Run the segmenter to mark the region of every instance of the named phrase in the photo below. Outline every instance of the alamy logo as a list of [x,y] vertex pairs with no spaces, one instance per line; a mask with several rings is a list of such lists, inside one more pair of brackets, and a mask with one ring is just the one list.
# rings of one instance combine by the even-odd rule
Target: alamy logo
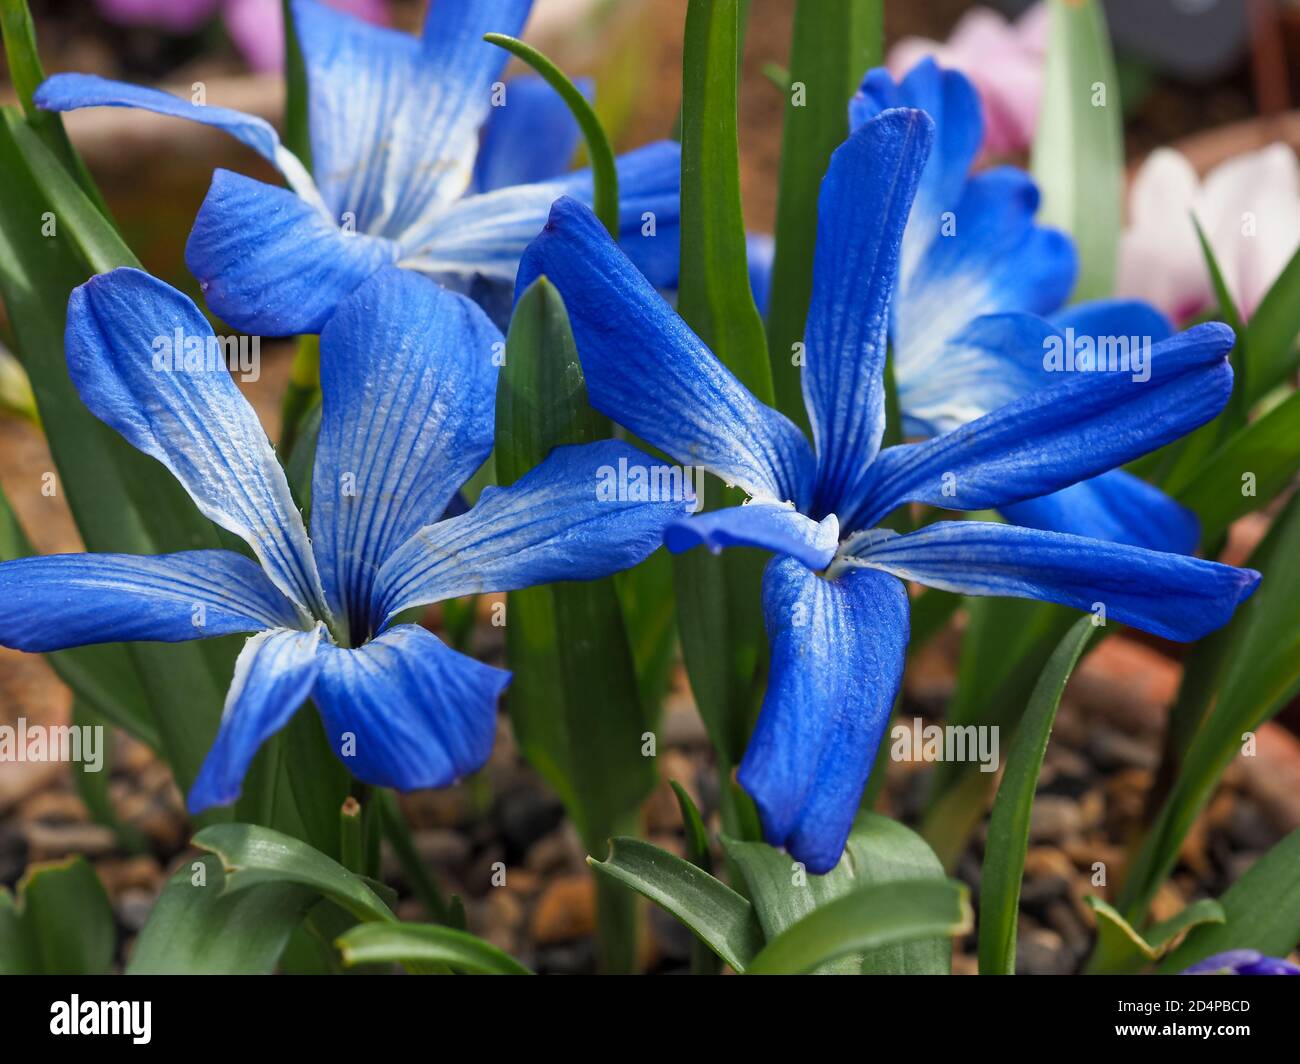
[[151,1002],[117,1001],[81,1001],[80,996],[74,993],[69,1001],[54,1001],[51,1006],[50,1032],[55,1035],[130,1035],[134,1044],[149,1044],[151,1036]]
[[173,334],[156,336],[152,341],[153,367],[156,372],[185,373],[215,372],[219,369],[227,370],[246,383],[260,379],[260,336],[225,336],[188,334],[178,326]]
[[1067,327],[1062,334],[1049,335],[1044,341],[1043,369],[1048,372],[1097,372],[1130,373],[1134,382],[1146,382],[1151,376],[1151,338],[1147,336],[1077,336],[1073,327]]
[[105,749],[103,725],[62,725],[46,726],[28,723],[25,717],[20,717],[15,725],[0,725],[0,763],[47,762],[76,762],[82,764],[86,771],[99,772],[103,769]]
[[702,503],[703,468],[672,465],[631,465],[626,458],[620,458],[617,466],[605,465],[597,469],[596,499],[601,502],[687,502],[691,512],[697,511]]

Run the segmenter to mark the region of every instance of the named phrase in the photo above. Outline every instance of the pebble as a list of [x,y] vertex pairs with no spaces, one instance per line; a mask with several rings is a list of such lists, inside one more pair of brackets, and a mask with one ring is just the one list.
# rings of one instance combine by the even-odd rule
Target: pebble
[[435,868],[454,869],[461,869],[470,858],[470,844],[462,833],[444,828],[433,828],[416,831],[413,835],[413,844],[422,862]]
[[29,797],[20,804],[16,812],[16,819],[22,822],[79,822],[88,820],[88,813],[82,799],[76,794],[62,789],[47,789]]
[[531,933],[533,941],[540,946],[571,941],[593,933],[595,923],[595,884],[589,874],[562,876],[548,885],[539,899],[531,919]]
[[1017,937],[1016,960],[1016,972],[1020,974],[1041,975],[1057,975],[1072,974],[1075,969],[1074,958],[1066,948],[1061,935],[1050,929],[1039,927],[1025,927],[1023,922]]
[[520,861],[537,841],[554,830],[564,817],[563,807],[557,798],[539,790],[518,788],[499,796],[492,815],[511,862]]
[[97,824],[84,823],[51,824],[39,821],[23,825],[22,829],[26,837],[29,850],[29,860],[33,862],[52,860],[75,854],[81,854],[93,857],[108,853],[116,847],[116,834],[110,829]]
[[1083,816],[1078,805],[1068,799],[1053,795],[1039,795],[1034,803],[1030,819],[1030,838],[1032,842],[1061,842],[1081,834],[1084,824]]
[[1159,759],[1158,750],[1150,743],[1136,739],[1108,726],[1098,726],[1089,735],[1086,746],[1086,752],[1090,760],[1105,773],[1127,768],[1155,769]]
[[115,896],[127,890],[134,889],[155,892],[163,885],[163,870],[155,858],[147,854],[124,858],[110,858],[97,862],[96,870],[110,896]]
[[120,923],[131,933],[138,933],[146,923],[156,900],[156,894],[150,891],[133,888],[125,891],[117,898],[114,910]]

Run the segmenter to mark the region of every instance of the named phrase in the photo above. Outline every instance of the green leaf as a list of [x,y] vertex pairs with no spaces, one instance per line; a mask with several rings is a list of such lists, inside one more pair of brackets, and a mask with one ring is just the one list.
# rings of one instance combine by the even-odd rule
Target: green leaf
[[609,857],[603,862],[588,856],[588,863],[597,873],[620,883],[659,905],[678,919],[725,962],[738,972],[744,972],[749,961],[763,946],[763,933],[750,903],[730,888],[692,864],[652,845],[633,838],[616,838],[610,841]]
[[[647,723],[617,591],[612,579],[563,583],[509,593],[506,653],[514,675],[508,704],[517,739],[525,756],[561,795],[589,851],[598,848],[655,785],[653,761],[640,752]],[[500,484],[512,483],[542,460],[555,446],[588,442],[609,436],[609,423],[589,408],[580,364],[562,300],[550,282],[540,277],[520,298],[511,323],[498,387],[496,465]]]
[[85,859],[79,856],[66,861],[32,866],[18,885],[16,900],[6,887],[0,886],[0,974],[97,975],[109,973],[115,951],[116,927],[110,903],[96,873]]
[[[1176,494],[1179,501],[1195,511],[1201,520],[1203,542],[1215,543],[1234,520],[1266,505],[1289,486],[1300,466],[1300,391],[1296,391],[1257,419],[1239,429],[1199,463],[1194,475]],[[1247,473],[1252,477],[1251,492],[1247,495]]]
[[1225,920],[1225,911],[1220,903],[1212,899],[1201,899],[1187,906],[1172,917],[1153,926],[1144,933],[1140,933],[1113,907],[1098,897],[1088,895],[1085,900],[1098,916],[1098,940],[1104,944],[1100,952],[1113,959],[1109,972],[1134,972],[1167,953],[1182,934],[1195,927],[1208,924],[1222,924]]
[[[0,168],[6,175],[6,194],[0,198],[0,291],[13,324],[19,354],[30,377],[59,476],[58,489],[65,494],[87,550],[149,554],[222,545],[214,526],[202,517],[173,477],[157,462],[135,450],[86,410],[69,378],[62,347],[68,294],[89,275],[82,251],[88,247],[100,258],[119,254],[120,260],[101,263],[109,267],[133,260],[110,227],[12,109],[5,109],[0,128]],[[122,702],[145,690],[156,732],[182,791],[190,786],[216,731],[238,643],[226,639],[184,644],[134,643],[124,650],[136,667],[139,684],[126,684],[117,695]],[[54,211],[58,237],[42,235],[43,214]],[[104,713],[112,712],[111,697],[95,702]],[[204,816],[210,820],[227,815],[216,810]]]
[[799,0],[795,12],[788,76],[789,86],[783,124],[773,270],[767,332],[778,409],[804,428],[808,426],[799,366],[793,361],[794,345],[802,341],[812,288],[812,270],[818,219],[818,193],[832,153],[848,136],[848,105],[867,70],[883,60],[883,3],[879,0]]
[[[682,785],[674,780],[670,782],[682,816],[685,835],[687,856],[691,863],[706,873],[712,874],[713,865],[708,830],[696,805]],[[691,973],[697,975],[719,974],[722,961],[707,947],[697,939],[692,941]]]
[[[1052,604],[1008,598],[968,598],[964,600],[968,621],[962,642],[955,696],[948,708],[948,724],[962,727],[970,725],[1001,728],[1003,734],[1013,733],[1034,686],[1051,655],[1079,616],[1076,611]],[[976,764],[943,762],[937,765],[933,795],[921,831],[948,870],[953,868],[974,829],[986,812],[997,780],[995,775],[981,772]]]
[[269,883],[233,893],[228,890],[221,860],[209,853],[182,864],[165,886],[135,944],[127,970],[128,974],[271,974],[304,913],[318,900],[315,889],[292,882]]
[[1300,555],[1300,497],[1292,498],[1249,563],[1266,574],[1257,592],[1234,616],[1223,652],[1226,665],[1217,701],[1190,741],[1180,775],[1131,865],[1117,906],[1130,922],[1139,922],[1157,889],[1172,868],[1184,838],[1201,809],[1208,803],[1225,768],[1241,749],[1246,736],[1279,711],[1300,689],[1300,566],[1294,563]]
[[584,136],[593,176],[593,211],[613,238],[617,239],[620,230],[618,178],[613,151],[598,117],[585,97],[552,61],[534,48],[515,38],[502,34],[490,33],[483,36],[485,40],[506,50],[532,67],[562,98],[577,122]]
[[1081,617],[1053,653],[1038,680],[1007,755],[1006,766],[991,815],[981,875],[979,933],[980,974],[1015,974],[1017,918],[1024,864],[1028,846],[1031,813],[1037,782],[1059,704],[1068,680],[1095,628],[1091,616]]
[[192,845],[215,854],[220,858],[225,876],[223,890],[227,895],[269,883],[292,883],[307,887],[330,900],[363,922],[394,920],[392,912],[364,879],[306,843],[270,829],[248,824],[218,824],[204,829],[194,836]]
[[1292,375],[1300,364],[1300,352],[1295,343],[1300,330],[1300,250],[1297,251],[1259,304],[1246,327],[1244,341],[1252,352],[1252,368],[1246,396],[1246,405],[1250,406]]
[[26,121],[10,108],[4,110],[5,123],[31,174],[43,190],[60,228],[70,236],[94,273],[105,273],[119,266],[141,267],[137,259],[81,186],[70,176],[63,163]]
[[777,936],[751,961],[748,974],[796,974],[810,971],[844,954],[862,952],[943,935],[952,936],[966,933],[973,925],[967,887],[955,881],[942,878],[879,883],[861,888],[821,906]]
[[[808,875],[788,855],[764,843],[723,839],[728,858],[740,869],[766,939],[770,942],[814,911],[865,886],[925,879],[944,880],[943,867],[923,839],[899,822],[868,812],[859,814],[838,865],[824,876]],[[840,957],[817,969],[820,973],[913,974],[948,974],[951,966],[951,945],[941,936],[883,946],[866,953]]]
[[758,399],[771,404],[773,391],[763,326],[750,289],[740,192],[737,114],[739,3],[735,0],[690,0],[687,10],[683,66],[681,213],[681,264],[678,305],[682,318]]
[[1072,298],[1082,300],[1108,297],[1113,294],[1123,203],[1123,155],[1121,103],[1104,13],[1098,0],[1049,0],[1049,38],[1042,100],[1032,156],[1032,171],[1043,196],[1038,223],[1062,228],[1074,238],[1078,252],[1079,276]]
[[1159,970],[1167,974],[1178,972],[1216,953],[1232,949],[1254,949],[1271,956],[1285,956],[1300,944],[1300,828],[1279,842],[1253,864],[1221,897],[1220,902],[1225,919],[1220,923],[1200,925],[1167,958]]
[[101,213],[108,218],[108,210],[83,161],[68,139],[60,114],[36,109],[32,98],[36,89],[46,77],[39,58],[34,26],[26,0],[0,0],[0,28],[3,34],[11,81],[18,96],[28,123],[60,162],[70,172]]
[[286,92],[284,122],[284,144],[302,163],[309,172],[313,169],[308,112],[309,90],[305,65],[299,41],[293,5],[289,0],[281,0],[281,7],[285,48],[285,80]]
[[411,890],[423,903],[430,916],[440,924],[448,923],[448,906],[416,849],[407,824],[394,792],[386,788],[378,788],[372,794],[371,801],[377,803],[382,831],[392,847]]
[[533,973],[505,952],[474,935],[448,927],[428,924],[393,923],[358,925],[336,940],[346,965],[392,962],[443,963],[468,972],[490,975],[529,975]]

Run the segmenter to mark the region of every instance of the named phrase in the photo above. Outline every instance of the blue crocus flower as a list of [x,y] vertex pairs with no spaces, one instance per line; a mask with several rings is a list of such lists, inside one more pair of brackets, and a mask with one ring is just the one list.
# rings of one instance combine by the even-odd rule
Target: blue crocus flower
[[1284,959],[1267,956],[1255,950],[1237,949],[1213,955],[1185,969],[1181,974],[1186,975],[1285,975],[1300,976],[1300,967]]
[[1212,322],[1157,344],[1145,384],[1118,373],[1068,374],[954,430],[925,441],[881,449],[886,417],[883,376],[890,306],[907,218],[932,140],[934,123],[920,110],[890,109],[865,122],[835,153],[822,186],[802,386],[814,435],[812,444],[789,419],[757,400],[649,286],[581,203],[562,199],[520,263],[520,287],[543,273],[558,287],[568,308],[593,405],[678,461],[702,466],[750,495],[748,504],[675,521],[666,532],[668,548],[754,546],[774,551],[762,587],[772,660],[766,698],[738,777],[758,805],[765,836],[819,874],[836,865],[901,680],[909,631],[906,580],[960,593],[1036,598],[1088,610],[1102,603],[1110,618],[1174,640],[1193,640],[1222,625],[1257,585],[1259,574],[1195,558],[1066,534],[984,521],[941,521],[903,535],[879,527],[888,514],[911,502],[964,511],[1003,507],[1093,477],[1177,438],[1218,414],[1232,391],[1231,330]]
[[[848,108],[853,130],[887,108],[910,107],[925,111],[936,122],[934,148],[920,178],[902,244],[889,332],[904,435],[918,439],[949,431],[1057,379],[1059,373],[1044,368],[1044,353],[1049,344],[1111,354],[1142,357],[1173,332],[1168,319],[1151,305],[1137,300],[1098,300],[1064,307],[1077,279],[1077,256],[1067,234],[1035,223],[1040,194],[1032,178],[1020,168],[1002,166],[971,173],[983,139],[983,116],[977,92],[965,75],[925,59],[897,83],[884,67],[870,70]],[[1138,477],[1116,469],[1058,492],[1003,507],[1004,516],[1018,524],[1190,554],[1200,538],[1196,515]],[[750,245],[756,295],[768,289],[771,255],[762,245]]]
[[413,607],[479,592],[506,591],[554,581],[603,577],[635,564],[660,545],[666,521],[685,512],[685,503],[598,501],[596,488],[603,469],[650,460],[617,440],[560,448],[510,487],[487,487],[469,512],[440,519],[457,491],[491,451],[501,334],[474,303],[414,273],[388,268],[369,279],[342,303],[321,334],[322,414],[313,474],[310,539],[273,448],[219,356],[211,327],[189,298],[143,272],[124,268],[92,279],[72,292],[65,343],[70,376],[91,412],[173,473],[205,516],[246,541],[257,561],[230,550],[196,550],[157,556],[78,554],[25,558],[0,565],[0,645],[38,653],[94,643],[140,640],[172,642],[253,631],[237,661],[218,736],[187,799],[192,812],[233,801],[255,751],[310,697],[318,706],[331,745],[358,779],[401,789],[444,786],[485,762],[495,735],[495,704],[510,675],[453,651],[420,626],[396,620]]
[[[577,142],[577,130],[561,98],[535,78],[498,83],[508,54],[481,39],[485,32],[519,33],[533,0],[434,0],[420,38],[362,21],[311,0],[294,0],[293,12],[307,74],[313,177],[264,120],[222,107],[198,105],[161,91],[79,74],[55,74],[36,90],[36,105],[56,112],[101,105],[140,108],[221,128],[260,154],[281,171],[292,192],[218,168],[190,235],[185,258],[213,311],[240,330],[271,335],[318,332],[338,302],[377,270],[390,263],[421,272],[495,307],[501,289],[507,307],[520,253],[541,226],[551,203],[562,193],[590,200],[591,172],[564,173]],[[660,285],[676,284],[680,148],[662,141],[620,158],[620,217],[626,249]]]

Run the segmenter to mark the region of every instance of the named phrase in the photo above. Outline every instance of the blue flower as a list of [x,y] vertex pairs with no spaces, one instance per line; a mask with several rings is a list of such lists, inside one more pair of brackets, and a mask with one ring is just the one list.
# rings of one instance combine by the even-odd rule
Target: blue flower
[[[983,139],[983,116],[977,92],[965,76],[925,58],[898,84],[884,67],[870,70],[848,108],[853,130],[884,110],[903,106],[924,110],[936,122],[934,149],[921,175],[903,239],[890,325],[895,378],[905,434],[918,439],[949,431],[1040,387],[1054,383],[1060,374],[1043,369],[1044,346],[1052,342],[1119,351],[1117,344],[1145,351],[1173,333],[1171,323],[1154,307],[1136,300],[1097,300],[1063,308],[1076,282],[1077,263],[1074,245],[1065,233],[1035,224],[1040,193],[1029,174],[1007,165],[971,173]],[[1182,553],[1194,552],[1200,535],[1196,515],[1138,477],[1116,469],[1058,492],[1003,507],[1004,516],[1018,524]],[[750,246],[756,294],[768,290],[771,256],[760,244]]]
[[1155,346],[1146,383],[1118,373],[1069,374],[934,439],[881,449],[885,420],[883,372],[891,298],[907,219],[931,143],[934,122],[919,110],[888,109],[863,124],[835,153],[822,186],[803,379],[813,444],[792,422],[754,397],[638,274],[583,205],[562,199],[520,263],[519,286],[545,273],[566,301],[593,406],[680,461],[702,466],[750,495],[749,504],[674,521],[665,534],[670,550],[747,544],[775,552],[764,578],[763,599],[772,659],[766,699],[738,777],[758,806],[766,838],[821,874],[838,861],[900,682],[909,630],[906,579],[960,593],[1038,598],[1087,610],[1102,603],[1110,618],[1174,640],[1193,640],[1222,625],[1257,585],[1259,574],[1185,556],[1043,530],[979,521],[941,521],[902,535],[878,527],[896,508],[913,502],[962,511],[1004,507],[1098,475],[1177,438],[1214,417],[1230,397],[1232,332],[1220,323],[1205,324]]
[[[368,23],[310,0],[294,0],[293,11],[307,73],[313,177],[264,120],[223,107],[198,105],[161,91],[79,74],[55,74],[36,90],[36,105],[56,112],[101,105],[140,108],[219,127],[259,153],[281,172],[292,192],[218,168],[189,238],[185,258],[213,311],[240,330],[271,335],[318,332],[340,300],[383,265],[392,264],[422,272],[493,307],[508,302],[520,253],[544,222],[549,205],[562,193],[590,200],[591,172],[564,173],[578,140],[577,128],[560,97],[534,77],[499,84],[508,55],[482,39],[484,32],[519,33],[533,0],[440,0],[432,5],[420,38]],[[676,284],[680,147],[663,141],[632,152],[619,159],[620,216],[626,251],[661,285]],[[654,236],[641,236],[646,212],[654,215]]]
[[1186,975],[1300,975],[1300,967],[1284,959],[1266,956],[1255,950],[1237,949],[1213,955],[1185,969],[1181,974]]
[[257,561],[230,550],[195,550],[165,555],[77,554],[27,558],[0,565],[0,645],[38,653],[94,643],[140,640],[173,642],[253,631],[236,664],[218,736],[187,799],[193,812],[235,800],[253,753],[311,697],[319,708],[331,745],[357,778],[403,789],[446,785],[485,762],[495,735],[495,704],[510,674],[460,655],[419,625],[396,622],[407,609],[473,593],[512,590],[553,581],[602,577],[636,564],[660,544],[666,521],[685,512],[685,504],[597,501],[598,476],[621,459],[640,467],[648,458],[620,441],[561,447],[513,485],[486,488],[469,512],[443,518],[448,503],[491,451],[501,334],[475,304],[416,274],[391,268],[378,272],[342,303],[321,334],[322,419],[313,472],[310,540],[267,436],[220,359],[211,327],[189,298],[143,272],[124,268],[92,279],[71,294],[66,342],[69,373],[90,411],[172,472],[207,518],[246,541]]

